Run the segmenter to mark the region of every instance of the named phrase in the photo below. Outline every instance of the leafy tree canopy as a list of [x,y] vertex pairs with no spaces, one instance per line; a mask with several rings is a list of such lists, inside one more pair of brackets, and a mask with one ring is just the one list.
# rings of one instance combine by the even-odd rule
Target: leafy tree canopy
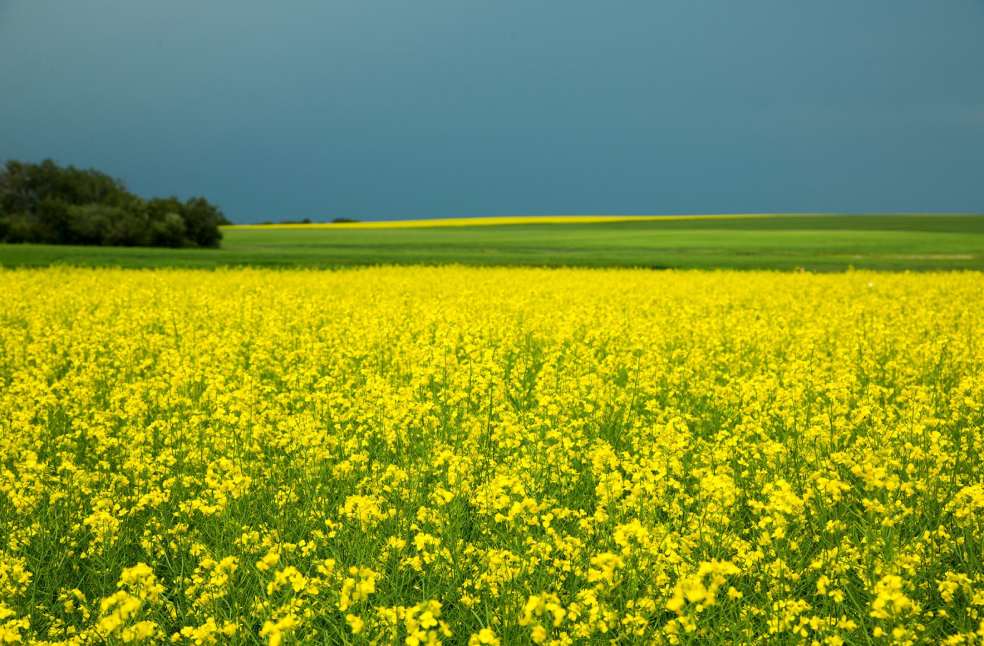
[[36,164],[10,160],[0,170],[0,241],[9,242],[121,246],[218,247],[222,236],[219,226],[230,223],[218,208],[201,196],[182,201],[174,197],[145,200],[127,190],[122,182],[100,171],[60,166],[50,159]]

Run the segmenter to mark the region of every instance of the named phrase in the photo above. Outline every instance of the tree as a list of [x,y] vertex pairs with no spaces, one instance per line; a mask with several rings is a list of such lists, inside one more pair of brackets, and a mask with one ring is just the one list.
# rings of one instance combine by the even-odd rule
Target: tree
[[178,213],[172,212],[168,212],[163,215],[163,217],[153,223],[152,228],[152,238],[151,245],[155,246],[172,247],[181,247],[186,239],[186,229],[183,218]]
[[55,244],[116,245],[137,246],[149,245],[177,247],[184,246],[217,247],[221,239],[220,225],[229,223],[219,209],[201,196],[182,202],[174,197],[145,200],[129,192],[121,181],[99,171],[60,166],[51,160],[33,164],[10,160],[0,170],[0,242],[41,242]]
[[206,247],[218,247],[222,236],[219,226],[225,219],[224,215],[217,208],[202,197],[196,197],[188,200],[184,203],[181,214],[185,224],[188,238],[199,246]]

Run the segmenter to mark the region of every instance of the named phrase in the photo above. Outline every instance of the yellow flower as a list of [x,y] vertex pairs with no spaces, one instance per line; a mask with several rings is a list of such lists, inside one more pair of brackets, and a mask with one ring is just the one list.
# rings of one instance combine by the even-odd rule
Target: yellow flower
[[282,642],[285,635],[291,632],[299,626],[299,620],[293,615],[289,614],[275,621],[266,621],[263,625],[260,631],[260,637],[267,637],[269,646],[279,646]]
[[351,614],[346,614],[346,620],[353,634],[358,634],[362,632],[366,623],[359,617],[355,615]]
[[903,580],[898,575],[887,575],[876,583],[874,591],[876,596],[872,602],[870,616],[881,619],[890,619],[901,614],[917,611],[919,607],[903,592]]
[[875,639],[905,643],[976,643],[984,639],[984,584],[977,547],[984,543],[984,490],[979,471],[984,373],[984,279],[979,271],[917,274],[504,268],[364,267],[337,271],[226,269],[215,271],[52,268],[0,270],[0,641],[76,645],[133,642],[207,645],[239,641],[314,643],[349,633],[352,641],[408,644],[529,642],[562,646],[616,641],[660,644],[786,642],[832,645]]
[[482,628],[478,633],[474,634],[469,637],[469,646],[488,645],[493,646],[497,646],[500,644],[500,640],[496,637],[494,632],[488,628]]

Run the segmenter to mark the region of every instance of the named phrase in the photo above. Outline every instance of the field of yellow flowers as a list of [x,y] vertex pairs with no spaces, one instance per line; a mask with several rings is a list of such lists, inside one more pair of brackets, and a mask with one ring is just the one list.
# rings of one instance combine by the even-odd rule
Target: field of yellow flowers
[[314,271],[222,270],[213,272],[55,269],[0,271],[0,643],[351,644],[816,643],[983,643],[984,622],[984,276],[978,273],[840,274],[433,268]]

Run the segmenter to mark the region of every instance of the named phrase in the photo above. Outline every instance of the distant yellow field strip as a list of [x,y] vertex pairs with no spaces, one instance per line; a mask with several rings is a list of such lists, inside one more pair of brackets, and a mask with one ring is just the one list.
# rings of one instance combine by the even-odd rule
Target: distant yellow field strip
[[231,229],[361,229],[491,226],[535,224],[585,224],[636,221],[664,221],[766,218],[776,217],[776,214],[730,214],[726,215],[674,215],[668,216],[646,215],[611,216],[599,215],[514,216],[486,217],[469,217],[438,219],[422,219],[333,223],[285,224],[254,224],[232,225],[224,228]]

